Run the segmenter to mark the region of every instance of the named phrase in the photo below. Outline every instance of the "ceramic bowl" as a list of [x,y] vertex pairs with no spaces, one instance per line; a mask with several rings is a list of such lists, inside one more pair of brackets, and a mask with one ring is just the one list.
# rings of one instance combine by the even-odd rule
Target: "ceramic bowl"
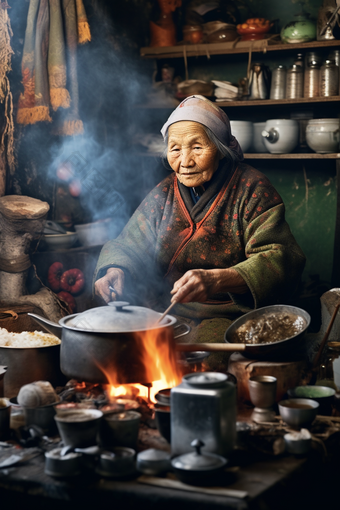
[[75,225],[74,227],[78,235],[79,241],[84,246],[91,246],[102,245],[107,242],[110,238],[110,230],[112,219],[108,218],[106,219],[97,221],[92,223]]
[[250,148],[252,144],[253,140],[253,123],[248,121],[244,121],[232,120],[230,122],[232,134],[235,136],[239,143],[243,152],[246,153]]
[[307,428],[311,425],[315,418],[317,414],[319,407],[319,403],[314,400],[310,399],[302,398],[292,398],[279,402],[278,405],[280,414],[284,422],[293,428],[298,429],[303,428],[303,427]]
[[74,232],[68,232],[65,234],[45,234],[43,237],[47,245],[50,250],[61,250],[70,248],[76,243],[78,239],[78,235]]
[[318,386],[306,385],[304,386],[298,386],[292,389],[288,390],[288,396],[292,398],[309,398],[314,400],[320,404],[320,409],[319,407],[318,413],[324,415],[330,415],[332,410],[332,403],[334,399],[335,389],[329,387],[323,386]]
[[335,153],[339,151],[340,138],[339,125],[339,119],[326,118],[324,119],[313,119],[309,120],[306,129],[306,142],[311,149],[318,153]]
[[261,132],[264,139],[264,143],[267,149],[270,153],[277,154],[290,153],[297,146],[299,139],[299,125],[296,120],[286,119],[271,119],[266,121],[265,130]]

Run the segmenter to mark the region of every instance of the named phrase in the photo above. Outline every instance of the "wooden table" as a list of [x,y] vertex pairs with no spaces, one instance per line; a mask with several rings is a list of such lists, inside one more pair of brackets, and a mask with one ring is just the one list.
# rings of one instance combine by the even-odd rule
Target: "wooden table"
[[[234,497],[216,494],[206,494],[199,489],[190,491],[162,487],[141,483],[138,475],[128,480],[115,480],[103,478],[93,472],[88,472],[73,479],[57,479],[44,474],[44,458],[42,454],[23,464],[0,470],[0,494],[1,508],[21,508],[29,508],[49,510],[90,509],[108,508],[126,510],[132,508],[175,510],[183,508],[190,510],[234,509],[273,510],[315,508],[320,504],[320,508],[330,508],[330,502],[334,499],[338,469],[333,470],[333,466],[338,462],[328,461],[324,463],[319,451],[313,450],[308,457],[300,458],[288,455],[272,456],[236,449],[224,476],[224,489],[247,492],[247,497]],[[158,432],[144,429],[142,435],[143,449],[148,441],[151,447],[157,446],[165,449],[169,448],[164,439],[159,436]],[[338,437],[332,450],[334,454],[339,442]]]

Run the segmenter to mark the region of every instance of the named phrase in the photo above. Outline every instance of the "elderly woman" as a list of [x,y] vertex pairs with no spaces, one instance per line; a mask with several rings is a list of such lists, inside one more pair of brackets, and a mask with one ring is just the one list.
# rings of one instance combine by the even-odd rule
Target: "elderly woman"
[[118,238],[107,243],[100,254],[95,274],[95,292],[107,302],[113,299],[121,299],[130,293],[149,306],[162,311],[169,305],[169,299],[177,302],[172,313],[194,324],[192,339],[196,342],[223,341],[223,335],[230,322],[240,314],[265,305],[285,302],[295,290],[305,263],[305,257],[295,240],[285,220],[285,209],[281,197],[263,174],[243,163],[243,153],[236,139],[232,136],[228,117],[220,108],[202,96],[191,96],[184,100],[171,115],[161,130],[166,144],[166,161],[173,172],[151,191],[138,208]]

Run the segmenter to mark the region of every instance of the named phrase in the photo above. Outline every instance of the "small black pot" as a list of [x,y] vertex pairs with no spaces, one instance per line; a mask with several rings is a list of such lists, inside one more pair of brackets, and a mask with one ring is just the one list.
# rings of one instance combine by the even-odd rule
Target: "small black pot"
[[165,438],[168,443],[171,443],[171,415],[170,406],[167,406],[159,404],[155,404],[155,419],[157,428],[161,435]]

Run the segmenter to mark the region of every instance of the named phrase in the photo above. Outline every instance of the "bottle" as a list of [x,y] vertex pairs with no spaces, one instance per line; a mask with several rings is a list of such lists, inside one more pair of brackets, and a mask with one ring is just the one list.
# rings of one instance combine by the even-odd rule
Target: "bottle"
[[304,90],[303,87],[303,70],[301,66],[294,63],[287,71],[286,78],[286,98],[289,99],[299,98],[303,97]]
[[304,97],[319,97],[320,93],[319,89],[319,85],[320,67],[317,61],[312,60],[309,66],[305,69],[304,76]]
[[320,96],[325,97],[334,96],[338,95],[339,87],[339,71],[338,67],[335,63],[335,60],[326,60],[324,64],[320,67],[319,87],[320,91]]
[[275,69],[273,70],[272,75],[270,93],[270,99],[274,100],[285,99],[286,75],[286,66],[280,65]]

